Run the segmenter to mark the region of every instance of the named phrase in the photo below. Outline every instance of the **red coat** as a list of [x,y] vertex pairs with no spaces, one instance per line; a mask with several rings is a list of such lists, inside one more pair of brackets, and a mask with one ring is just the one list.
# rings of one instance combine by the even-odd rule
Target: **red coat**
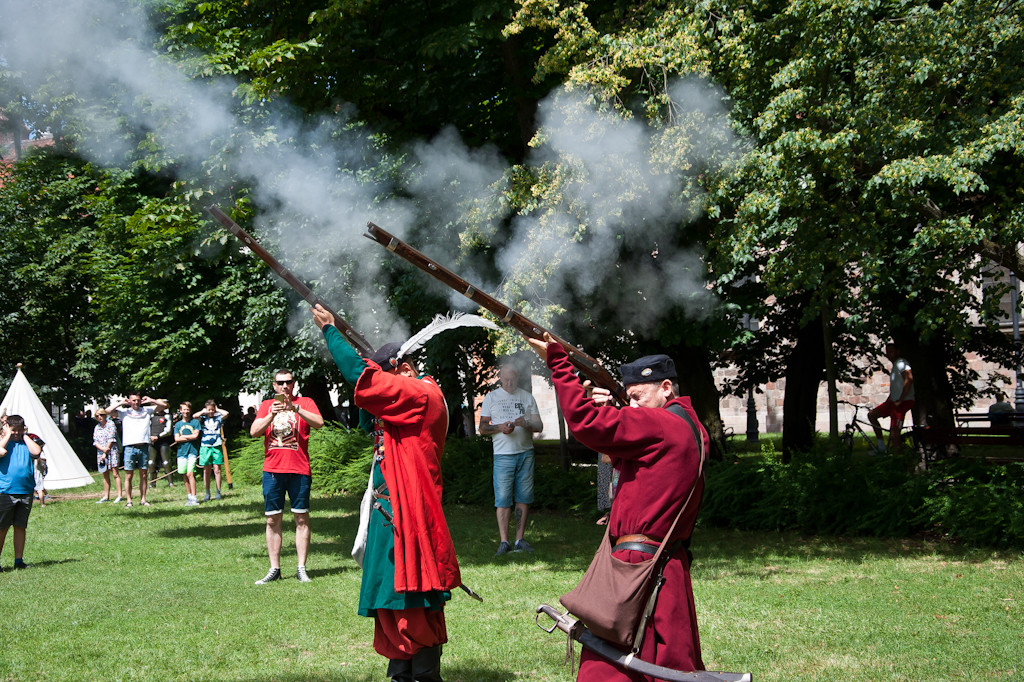
[[[687,421],[664,409],[598,406],[588,397],[561,345],[548,344],[548,363],[559,402],[569,429],[581,444],[608,455],[619,472],[619,480],[609,519],[611,538],[639,533],[663,539],[692,487],[696,489],[673,534],[673,539],[688,539],[692,533],[703,490],[703,477],[698,478],[700,451]],[[640,656],[643,660],[679,670],[703,670],[687,555],[680,549],[667,564],[664,573],[665,580],[654,613],[654,624],[646,633]],[[587,651],[581,655],[579,681],[641,679]],[[686,396],[672,400],[687,412],[695,424],[707,450],[709,438]],[[616,557],[637,562],[650,556],[637,551],[616,552]]]
[[417,379],[383,372],[373,361],[367,361],[367,368],[360,376],[355,388],[355,405],[382,419],[384,426],[384,461],[379,464],[388,486],[393,511],[395,532],[395,589],[398,593],[454,589],[462,583],[453,543],[441,506],[442,486],[440,463],[448,426],[447,407],[440,389],[432,378]]

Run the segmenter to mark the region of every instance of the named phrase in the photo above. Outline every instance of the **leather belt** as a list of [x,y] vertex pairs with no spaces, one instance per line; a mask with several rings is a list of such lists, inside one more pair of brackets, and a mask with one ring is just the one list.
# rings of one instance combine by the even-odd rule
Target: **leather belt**
[[658,545],[652,545],[647,543],[631,542],[619,542],[613,548],[613,552],[629,550],[642,552],[654,555],[658,549]]
[[661,540],[642,534],[628,534],[617,538],[613,547],[613,551],[622,551],[627,550],[638,551],[651,554],[656,553],[660,544]]
[[382,493],[387,490],[386,484],[382,484],[382,485],[374,489],[372,493],[373,498],[379,500],[384,500],[390,502],[390,496]]

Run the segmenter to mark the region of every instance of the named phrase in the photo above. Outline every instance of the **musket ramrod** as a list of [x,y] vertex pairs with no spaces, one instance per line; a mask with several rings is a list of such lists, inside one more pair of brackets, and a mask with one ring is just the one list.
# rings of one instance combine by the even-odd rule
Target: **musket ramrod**
[[365,236],[379,243],[411,264],[474,302],[528,337],[542,339],[546,331],[565,348],[572,364],[591,380],[593,384],[609,390],[620,404],[628,405],[629,401],[623,388],[607,370],[593,358],[548,330],[482,291],[461,277],[373,223],[368,221]]
[[255,254],[261,259],[312,306],[319,304],[333,316],[335,326],[358,352],[366,358],[373,353],[374,349],[362,336],[325,302],[313,293],[311,289],[286,268],[259,244],[255,239],[215,205],[210,205],[205,209],[226,228],[239,239]]

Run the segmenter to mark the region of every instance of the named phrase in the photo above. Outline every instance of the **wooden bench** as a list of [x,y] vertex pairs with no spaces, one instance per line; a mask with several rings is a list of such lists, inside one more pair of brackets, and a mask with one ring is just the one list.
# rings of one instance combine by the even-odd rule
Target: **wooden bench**
[[1016,424],[1024,427],[1024,413],[1009,411],[1007,412],[970,412],[966,413],[962,412],[954,414],[954,419],[958,426],[968,426],[981,423],[986,422],[991,426],[1012,426]]
[[[965,420],[957,416],[958,425],[953,427],[943,426],[913,426],[915,443],[922,455],[925,466],[929,463],[941,458],[957,455],[960,446],[967,445],[1024,447],[1024,429],[1011,424],[991,426],[967,426],[968,423],[976,423],[982,420]],[[986,457],[986,461],[997,463],[1024,460],[1024,448],[1018,456],[1002,457]]]

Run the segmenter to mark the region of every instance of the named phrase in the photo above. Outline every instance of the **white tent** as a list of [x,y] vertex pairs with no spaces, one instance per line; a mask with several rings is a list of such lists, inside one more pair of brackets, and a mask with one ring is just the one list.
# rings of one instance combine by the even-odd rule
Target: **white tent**
[[45,442],[44,453],[47,461],[48,473],[44,480],[45,487],[50,490],[79,487],[94,483],[93,479],[69,444],[45,407],[36,395],[23,373],[19,363],[16,375],[0,406],[0,413],[21,415],[25,420],[27,431],[38,435]]

